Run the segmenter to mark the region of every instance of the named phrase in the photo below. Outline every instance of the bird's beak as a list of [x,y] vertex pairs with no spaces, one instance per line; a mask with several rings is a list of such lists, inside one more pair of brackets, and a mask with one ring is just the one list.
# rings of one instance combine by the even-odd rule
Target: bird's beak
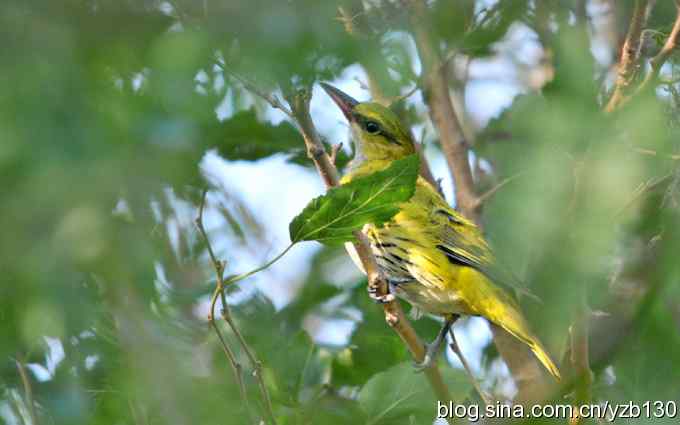
[[338,106],[341,110],[347,119],[350,123],[355,121],[353,110],[354,108],[359,102],[343,92],[336,88],[328,84],[322,82],[320,84],[322,87]]

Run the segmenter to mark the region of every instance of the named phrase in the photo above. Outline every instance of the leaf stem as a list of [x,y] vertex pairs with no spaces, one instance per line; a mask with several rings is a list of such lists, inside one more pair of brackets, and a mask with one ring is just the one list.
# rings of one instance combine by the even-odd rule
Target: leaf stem
[[[208,320],[218,337],[224,352],[233,370],[248,415],[252,417],[243,378],[242,365],[237,361],[234,353],[228,345],[222,333],[214,320],[216,302],[219,297],[222,304],[221,315],[237,338],[239,343],[250,361],[254,370],[253,374],[258,384],[264,402],[266,413],[272,424],[276,425],[276,420],[274,415],[270,397],[262,376],[262,364],[256,357],[254,352],[248,345],[233,321],[224,292],[226,285],[224,277],[225,262],[217,259],[213,250],[203,223],[203,216],[207,194],[207,190],[203,190],[201,198],[198,215],[194,221],[198,229],[205,240],[212,264],[215,270],[217,284],[211,299]],[[257,270],[244,274],[244,278],[268,267],[284,255],[292,245],[273,260]]]
[[295,244],[295,241],[286,247],[282,252],[272,259],[266,263],[259,267],[253,270],[240,274],[229,277],[224,283],[225,286],[229,285],[249,277],[255,274],[268,268],[283,257]]

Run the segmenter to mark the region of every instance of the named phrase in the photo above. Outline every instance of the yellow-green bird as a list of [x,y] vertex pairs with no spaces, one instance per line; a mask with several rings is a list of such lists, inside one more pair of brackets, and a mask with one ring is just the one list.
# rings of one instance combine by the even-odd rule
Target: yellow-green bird
[[[388,222],[381,226],[367,225],[363,230],[368,237],[378,264],[388,279],[391,293],[404,299],[421,311],[444,318],[445,324],[433,343],[428,345],[425,361],[418,366],[427,367],[433,362],[446,335],[455,320],[461,315],[481,316],[504,329],[527,345],[552,375],[559,379],[559,371],[538,338],[532,333],[514,298],[500,286],[513,287],[512,275],[499,267],[488,245],[477,226],[450,207],[430,183],[419,176],[413,197],[400,205],[400,211]],[[336,88],[322,83],[323,88],[340,108],[351,126],[355,145],[355,157],[341,183],[387,168],[394,161],[415,153],[415,147],[409,132],[393,111],[377,103],[360,103]],[[361,263],[351,250],[354,262],[361,268]]]

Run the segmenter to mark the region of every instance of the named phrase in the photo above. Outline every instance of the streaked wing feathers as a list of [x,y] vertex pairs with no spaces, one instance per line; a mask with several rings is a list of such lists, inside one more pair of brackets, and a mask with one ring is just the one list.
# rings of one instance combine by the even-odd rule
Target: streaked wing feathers
[[498,265],[497,261],[479,230],[474,224],[446,205],[442,205],[435,208],[432,218],[438,230],[436,235],[441,241],[436,247],[445,254],[451,262],[477,269],[495,283],[505,287],[517,296],[521,294],[537,299],[523,284],[516,276],[506,269]]

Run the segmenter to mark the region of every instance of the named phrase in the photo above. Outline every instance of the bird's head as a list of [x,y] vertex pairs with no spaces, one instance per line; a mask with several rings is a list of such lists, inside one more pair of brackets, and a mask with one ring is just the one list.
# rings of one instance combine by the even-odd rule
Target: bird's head
[[357,162],[379,160],[396,160],[412,154],[416,151],[408,129],[402,124],[396,114],[388,108],[377,103],[365,102],[359,102],[333,86],[321,82],[321,85],[342,111],[349,123],[353,133],[356,152],[356,157]]

